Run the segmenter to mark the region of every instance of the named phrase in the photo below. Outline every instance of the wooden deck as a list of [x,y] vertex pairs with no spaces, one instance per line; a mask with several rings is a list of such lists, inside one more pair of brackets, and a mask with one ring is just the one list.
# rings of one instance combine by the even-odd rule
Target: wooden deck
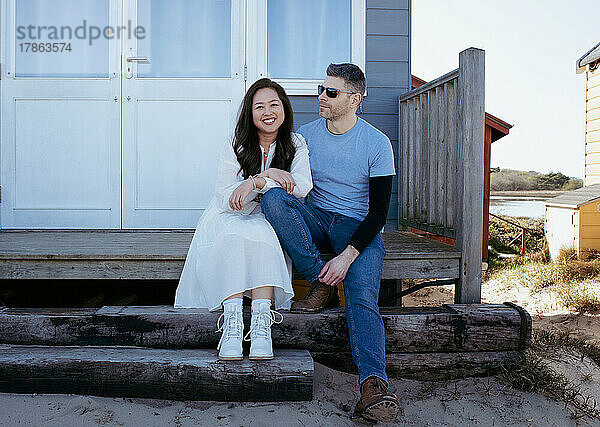
[[[0,232],[0,279],[150,279],[179,280],[194,230],[5,230]],[[386,253],[382,279],[417,278],[436,279],[458,277],[461,254],[455,247],[407,232],[387,232],[383,234]]]

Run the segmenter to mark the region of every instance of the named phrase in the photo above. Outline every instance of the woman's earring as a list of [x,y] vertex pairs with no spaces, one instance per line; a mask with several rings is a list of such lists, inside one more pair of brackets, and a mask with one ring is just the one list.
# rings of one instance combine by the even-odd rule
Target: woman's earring
[[362,114],[363,113],[362,102],[359,104],[359,114]]

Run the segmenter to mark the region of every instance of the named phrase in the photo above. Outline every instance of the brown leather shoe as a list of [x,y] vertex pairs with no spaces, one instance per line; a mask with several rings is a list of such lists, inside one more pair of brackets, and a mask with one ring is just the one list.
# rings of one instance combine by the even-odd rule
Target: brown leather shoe
[[385,381],[377,377],[373,376],[368,378],[362,383],[361,390],[361,399],[357,402],[352,419],[362,418],[370,422],[390,422],[395,420],[397,415],[400,410],[400,404],[398,399],[395,394],[389,392]]
[[335,307],[339,306],[339,298],[337,290],[337,287],[328,285],[317,280],[311,286],[306,297],[301,300],[293,302],[290,309],[290,312],[295,313],[317,313],[323,310],[324,308]]

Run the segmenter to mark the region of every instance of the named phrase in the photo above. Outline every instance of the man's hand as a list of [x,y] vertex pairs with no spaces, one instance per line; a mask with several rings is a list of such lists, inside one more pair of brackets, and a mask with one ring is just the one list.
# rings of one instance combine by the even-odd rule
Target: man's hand
[[244,201],[253,189],[253,184],[251,181],[245,180],[235,189],[230,197],[229,201],[229,205],[233,210],[240,211],[244,208]]
[[334,258],[327,262],[319,274],[318,279],[322,282],[334,287],[339,283],[344,280],[351,265],[360,253],[352,245],[348,245],[344,251]]
[[280,169],[274,168],[269,168],[264,172],[265,176],[272,179],[280,185],[284,190],[290,194],[292,194],[293,190],[296,185],[295,181],[290,173],[286,171]]

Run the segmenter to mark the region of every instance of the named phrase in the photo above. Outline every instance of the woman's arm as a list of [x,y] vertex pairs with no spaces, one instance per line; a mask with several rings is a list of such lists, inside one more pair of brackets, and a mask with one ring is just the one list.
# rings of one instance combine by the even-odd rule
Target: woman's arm
[[[292,134],[296,148],[296,152],[290,168],[290,173],[296,184],[292,194],[298,198],[304,197],[309,193],[313,186],[312,177],[310,169],[309,156],[309,151],[306,143],[304,137],[298,134]],[[281,187],[281,185],[272,179],[268,177],[268,170],[262,173],[264,179],[266,182],[264,186],[257,191],[260,193],[264,193],[272,188]]]
[[231,207],[229,201],[232,194],[244,181],[238,174],[240,166],[237,160],[237,158],[233,149],[232,140],[228,139],[223,148],[219,159],[215,189],[215,196],[217,199],[218,205],[223,211],[238,212],[244,214],[250,214],[257,204],[254,199],[258,193],[256,190],[251,191],[244,200],[242,211],[235,210]]

